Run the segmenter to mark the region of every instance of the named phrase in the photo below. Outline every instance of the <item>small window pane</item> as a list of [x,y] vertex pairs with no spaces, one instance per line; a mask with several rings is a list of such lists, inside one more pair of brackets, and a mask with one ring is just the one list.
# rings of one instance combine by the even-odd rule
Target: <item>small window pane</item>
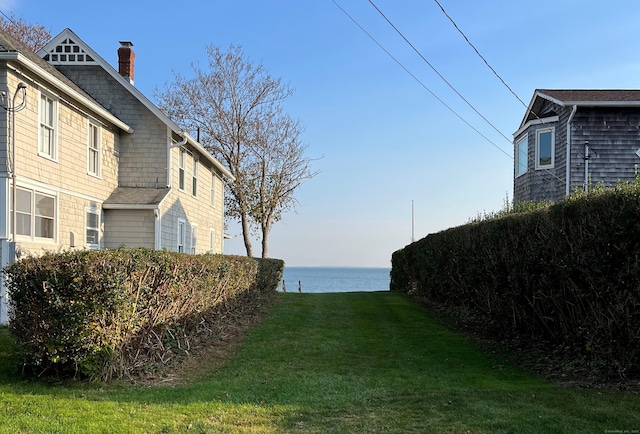
[[539,155],[539,166],[547,166],[552,164],[552,133],[548,131],[549,132],[543,132],[538,135],[539,143],[538,147]]
[[39,217],[35,217],[35,236],[37,237],[53,239],[54,220],[51,218]]
[[32,199],[31,192],[19,189],[17,190],[16,201],[17,203],[16,208],[17,212],[21,212],[30,214],[31,212]]
[[53,218],[55,210],[54,198],[52,197],[39,194],[36,193],[36,204],[35,202],[36,210],[36,215]]
[[99,219],[99,218],[98,214],[91,212],[87,212],[86,219],[86,223],[87,227],[96,228],[98,227]]
[[516,164],[517,166],[516,171],[516,175],[521,175],[527,171],[528,161],[528,142],[527,138],[526,138],[517,143],[516,150]]

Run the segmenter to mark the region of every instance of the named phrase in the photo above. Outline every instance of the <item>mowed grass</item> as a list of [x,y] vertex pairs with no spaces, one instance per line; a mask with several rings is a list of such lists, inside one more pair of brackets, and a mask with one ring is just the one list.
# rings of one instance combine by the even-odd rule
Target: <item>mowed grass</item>
[[536,378],[493,355],[489,355],[437,323],[418,305],[401,294],[380,292],[376,293],[280,294],[280,301],[261,324],[251,332],[238,352],[222,367],[207,369],[206,362],[192,374],[198,380],[184,387],[150,387],[77,383],[50,384],[21,378],[16,372],[8,334],[3,330],[0,348],[0,432],[15,433],[298,433],[573,433],[636,432],[640,429],[640,396],[627,392],[562,388]]

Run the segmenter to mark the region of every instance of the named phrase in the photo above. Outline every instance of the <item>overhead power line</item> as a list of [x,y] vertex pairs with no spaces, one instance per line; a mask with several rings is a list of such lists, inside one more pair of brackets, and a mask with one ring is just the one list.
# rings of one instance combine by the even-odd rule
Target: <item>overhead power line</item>
[[490,64],[469,39],[466,35],[459,27],[453,19],[446,11],[443,7],[438,0],[434,0],[435,2],[440,8],[444,14],[450,21],[456,29],[463,37],[466,41],[476,53],[483,61],[486,65],[493,73],[502,83],[525,108],[527,108],[527,105],[512,89]]
[[505,135],[490,121],[483,115],[459,92],[425,57],[386,16],[375,4],[372,0],[369,0],[369,2],[387,22],[420,57],[449,87],[451,89],[479,116],[508,142],[512,144],[512,140]]
[[507,152],[482,133],[459,114],[454,109],[448,105],[429,88],[395,57],[368,32],[349,13],[338,4],[336,0],[332,0],[332,2],[364,33],[381,49],[405,71],[410,76],[444,106],[457,117],[474,131],[497,149],[513,160],[513,156]]

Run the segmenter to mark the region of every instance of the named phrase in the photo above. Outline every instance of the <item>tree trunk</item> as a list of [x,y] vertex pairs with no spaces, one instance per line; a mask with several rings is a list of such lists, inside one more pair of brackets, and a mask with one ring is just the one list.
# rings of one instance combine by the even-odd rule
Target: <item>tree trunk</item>
[[266,230],[266,232],[263,228],[262,235],[262,242],[261,240],[262,246],[262,253],[261,257],[263,258],[267,258],[268,256],[268,232],[270,231]]
[[252,248],[250,237],[250,232],[248,219],[246,214],[244,212],[241,216],[242,233],[247,254],[247,257],[253,257]]

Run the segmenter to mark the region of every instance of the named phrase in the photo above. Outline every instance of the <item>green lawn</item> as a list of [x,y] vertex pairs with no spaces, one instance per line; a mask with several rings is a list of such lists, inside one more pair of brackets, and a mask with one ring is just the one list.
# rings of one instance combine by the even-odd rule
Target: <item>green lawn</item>
[[598,390],[560,388],[530,375],[479,349],[435,322],[416,304],[401,294],[381,292],[376,293],[302,294],[280,294],[281,300],[262,323],[250,333],[243,346],[227,364],[191,385],[183,387],[135,387],[79,383],[54,385],[20,378],[11,366],[12,354],[5,329],[0,350],[0,432],[15,433],[207,433],[224,432],[279,433],[283,432],[334,433],[350,432],[359,433],[573,433],[638,432],[640,428],[640,395]]

